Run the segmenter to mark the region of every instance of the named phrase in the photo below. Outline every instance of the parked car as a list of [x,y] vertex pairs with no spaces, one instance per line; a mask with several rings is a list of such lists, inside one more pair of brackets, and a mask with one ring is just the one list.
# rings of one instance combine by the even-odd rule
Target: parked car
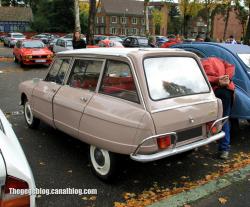
[[19,62],[21,65],[21,66],[38,64],[42,64],[49,65],[52,61],[53,57],[53,53],[46,47],[42,41],[36,40],[23,40],[21,41],[19,40],[13,50],[13,53],[15,62]]
[[53,52],[55,53],[64,51],[69,50],[73,50],[73,48],[72,39],[60,38],[56,41],[56,42],[53,47]]
[[104,35],[94,35],[94,43],[95,45],[99,43],[101,40],[104,40],[108,37]]
[[147,38],[145,37],[134,36],[130,36],[126,38],[123,42],[123,46],[126,47],[134,47],[138,48],[139,46],[139,48],[152,47],[149,44],[149,42]]
[[0,190],[1,188],[0,195],[1,199],[0,200],[0,206],[12,206],[19,207],[24,206],[31,207],[35,207],[35,194],[31,195],[26,194],[22,195],[16,195],[10,192],[10,188],[17,190],[28,190],[30,189],[35,190],[35,184],[32,172],[19,142],[13,130],[11,125],[6,118],[0,109]]
[[36,40],[40,40],[45,44],[46,44],[50,41],[49,40],[48,36],[41,34],[37,34],[39,35],[32,36],[31,39]]
[[75,50],[58,53],[46,76],[43,80],[35,79],[21,83],[19,87],[21,94],[21,103],[24,107],[24,115],[27,125],[31,128],[37,128],[41,120],[55,128],[64,132],[89,144],[90,162],[94,173],[102,179],[111,179],[116,169],[115,164],[116,154],[123,154],[130,155],[131,159],[141,162],[147,162],[157,160],[190,150],[210,143],[221,138],[225,135],[221,130],[222,121],[228,118],[222,118],[222,105],[220,100],[216,98],[207,79],[197,56],[191,53],[178,50],[125,48],[98,48],[94,49]]
[[244,119],[250,121],[250,107],[249,109],[250,103],[250,47],[246,45],[228,44],[207,42],[201,43],[196,42],[192,43],[178,44],[171,47],[176,48],[180,48],[192,52],[196,54],[201,58],[212,57],[218,57],[230,63],[235,65],[236,70],[235,71],[235,75],[233,79],[236,86],[235,95],[235,99],[232,111],[231,117],[234,119],[232,123],[238,125],[238,119]]
[[8,35],[0,35],[0,41],[3,42],[4,40],[4,38]]
[[156,40],[156,45],[159,47],[164,43],[170,40],[166,37],[164,36],[155,36]]
[[118,36],[107,36],[106,39],[109,40],[122,43],[123,42],[122,38],[121,38]]
[[59,38],[54,38],[56,39],[51,40],[48,45],[48,47],[53,53],[53,48],[56,43],[58,39]]
[[22,40],[26,39],[24,35],[21,33],[8,33],[6,37],[4,39],[4,46],[12,47],[15,46],[15,45],[18,40]]
[[98,43],[98,47],[111,47],[120,48],[124,48],[124,47],[120,42],[106,39],[104,40],[103,40]]

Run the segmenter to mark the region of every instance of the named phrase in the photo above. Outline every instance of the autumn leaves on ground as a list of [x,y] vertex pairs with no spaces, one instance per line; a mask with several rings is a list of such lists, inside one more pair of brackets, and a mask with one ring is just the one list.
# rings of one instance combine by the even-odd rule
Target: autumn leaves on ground
[[[207,175],[202,179],[197,180],[193,181],[187,181],[189,177],[184,175],[180,178],[180,182],[181,187],[175,187],[171,189],[162,187],[157,184],[159,183],[154,183],[152,187],[144,191],[140,194],[136,194],[131,192],[124,193],[124,198],[125,202],[115,202],[114,205],[116,207],[144,207],[151,204],[179,193],[193,189],[197,187],[205,184],[222,176],[226,174],[237,170],[250,164],[250,153],[245,153],[241,152],[233,155],[233,158],[230,160],[225,162],[221,162],[221,164],[214,164],[214,167],[217,167],[217,171]],[[227,201],[226,198],[219,198],[219,202],[224,205]],[[185,205],[188,206],[190,205]]]

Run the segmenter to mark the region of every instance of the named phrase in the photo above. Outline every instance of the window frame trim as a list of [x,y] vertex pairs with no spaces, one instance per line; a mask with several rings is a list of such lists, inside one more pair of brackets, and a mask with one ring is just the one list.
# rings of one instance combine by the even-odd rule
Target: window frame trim
[[[98,93],[99,88],[102,75],[105,68],[106,63],[106,59],[104,58],[96,58],[80,57],[73,57],[72,60],[70,70],[68,73],[66,78],[65,81],[64,85],[65,85],[74,89],[84,90],[84,91],[86,90],[91,92]],[[85,60],[90,61],[88,60],[96,61],[100,61],[102,62],[102,66],[100,72],[100,73],[96,87],[96,89],[94,90],[85,89],[81,88],[76,88],[69,85],[69,80],[71,73],[74,68],[74,64],[76,60]]]
[[[49,68],[48,72],[43,80],[44,81],[50,83],[54,83],[62,86],[65,85],[66,80],[68,77],[68,75],[72,68],[72,61],[73,63],[72,59],[73,61],[72,57],[68,57],[62,56],[63,57],[58,57],[54,58],[54,59]],[[68,70],[64,77],[64,79],[61,84],[57,83],[53,81],[47,81],[46,79],[48,75],[52,69],[53,65],[54,65],[56,60],[58,60],[59,59],[69,59],[69,65]],[[58,76],[58,74],[61,69],[61,65],[62,67],[63,61],[62,64],[61,63],[60,68],[57,74]]]
[[[211,86],[206,76],[205,72],[202,68],[201,65],[197,59],[197,58],[190,56],[184,56],[172,55],[170,56],[156,56],[158,57],[152,56],[144,57],[142,60],[143,69],[144,73],[145,81],[146,81],[147,93],[151,101],[156,102],[167,100],[175,98],[190,96],[204,94],[212,93],[210,92],[212,91]],[[185,95],[181,95],[170,97],[163,98],[159,99],[154,99],[152,98],[150,93],[148,81],[145,68],[144,62],[146,59],[159,58],[165,58],[168,57],[180,57],[191,58],[196,61],[197,64],[204,79],[207,84],[209,90],[206,92],[198,93],[194,93]]]
[[[144,109],[147,107],[145,107],[145,103],[143,99],[143,98],[138,81],[136,74],[134,70],[133,64],[130,64],[133,62],[129,61],[120,60],[109,58],[107,58],[105,62],[104,69],[103,67],[103,72],[101,78],[100,84],[98,90],[98,94],[104,95],[109,97],[116,98],[116,99],[128,101],[129,103],[133,103],[139,105],[143,105]],[[132,101],[122,98],[105,93],[104,93],[101,91],[100,90],[103,83],[104,77],[105,71],[106,73],[107,65],[108,61],[119,62],[123,63],[129,66],[130,71],[135,85],[137,97],[138,97],[139,102],[136,102]]]

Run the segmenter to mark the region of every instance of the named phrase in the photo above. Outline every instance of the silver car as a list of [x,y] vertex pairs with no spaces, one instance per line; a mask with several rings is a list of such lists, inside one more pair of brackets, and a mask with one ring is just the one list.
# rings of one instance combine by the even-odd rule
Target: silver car
[[4,39],[4,46],[13,47],[14,47],[16,43],[18,40],[22,40],[26,39],[24,35],[21,33],[8,33],[6,37]]
[[55,44],[54,44],[53,48],[53,52],[56,53],[69,50],[73,50],[72,39],[64,38],[60,38],[60,40],[59,38]]
[[32,172],[26,158],[24,153],[14,132],[11,125],[6,118],[0,109],[0,206],[26,206],[35,207],[35,195],[24,194],[24,195],[17,194],[13,194],[14,191],[17,192],[21,190],[25,191],[31,189],[35,189],[35,184]]

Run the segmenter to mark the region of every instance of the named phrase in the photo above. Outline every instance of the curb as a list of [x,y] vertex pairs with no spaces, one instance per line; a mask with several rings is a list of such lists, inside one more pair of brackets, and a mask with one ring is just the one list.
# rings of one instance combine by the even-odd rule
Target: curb
[[207,196],[211,194],[236,182],[238,182],[245,179],[247,175],[250,175],[250,165],[247,165],[247,166],[241,169],[227,174],[221,177],[206,184],[196,188],[189,191],[183,192],[164,200],[160,201],[148,206],[149,207],[181,207],[185,205],[186,204],[191,203],[197,200]]

